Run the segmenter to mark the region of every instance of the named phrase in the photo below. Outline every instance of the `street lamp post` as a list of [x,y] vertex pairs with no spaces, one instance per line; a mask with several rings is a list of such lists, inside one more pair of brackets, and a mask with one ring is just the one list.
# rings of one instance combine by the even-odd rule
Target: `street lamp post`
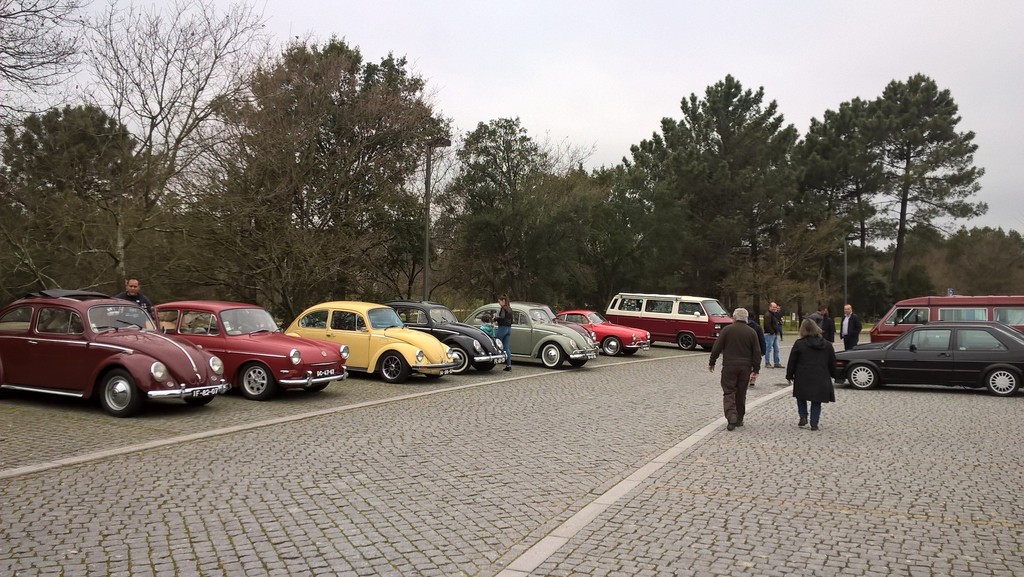
[[852,240],[856,240],[857,236],[855,235],[849,235],[844,237],[843,256],[843,273],[844,277],[843,284],[843,306],[849,303],[848,296],[848,272],[847,263],[848,243]]
[[424,243],[423,300],[425,301],[429,300],[430,243],[431,209],[431,181],[432,153],[435,148],[446,147],[451,146],[451,140],[446,137],[436,137],[426,142],[425,188],[425,232]]

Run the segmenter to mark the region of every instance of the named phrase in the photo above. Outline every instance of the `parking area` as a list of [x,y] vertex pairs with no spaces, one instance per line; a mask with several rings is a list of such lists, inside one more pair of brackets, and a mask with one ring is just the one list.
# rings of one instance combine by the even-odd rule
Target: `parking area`
[[94,406],[72,401],[11,394],[0,402],[0,575],[536,575],[1022,575],[1023,515],[1016,492],[1024,478],[1024,445],[1018,417],[1024,398],[997,399],[977,390],[888,388],[876,391],[837,390],[838,403],[826,406],[818,433],[799,428],[782,370],[767,370],[752,392],[746,427],[725,432],[717,374],[707,373],[707,353],[659,346],[630,358],[600,358],[581,369],[549,370],[519,363],[511,374],[497,372],[391,385],[369,378],[351,378],[318,394],[291,393],[265,404],[228,396],[201,408],[161,402],[134,419],[112,419]]

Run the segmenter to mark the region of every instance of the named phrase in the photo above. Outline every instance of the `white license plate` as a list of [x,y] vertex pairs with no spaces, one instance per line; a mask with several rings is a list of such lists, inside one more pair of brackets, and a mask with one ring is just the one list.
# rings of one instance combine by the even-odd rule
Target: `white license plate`
[[443,376],[444,375],[446,375],[451,374],[452,370],[453,369],[442,369],[439,374]]
[[316,371],[315,375],[317,378],[326,376],[330,376],[335,374],[335,369],[330,369],[328,370],[320,370]]
[[218,388],[210,388],[208,389],[201,389],[192,391],[192,397],[202,397],[213,396],[218,393]]

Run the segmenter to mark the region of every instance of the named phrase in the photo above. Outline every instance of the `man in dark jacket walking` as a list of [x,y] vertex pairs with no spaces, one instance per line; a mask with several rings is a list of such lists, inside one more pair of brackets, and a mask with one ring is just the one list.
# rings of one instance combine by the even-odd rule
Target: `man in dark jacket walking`
[[709,372],[714,372],[716,362],[720,355],[724,357],[721,378],[721,385],[723,392],[723,409],[728,422],[727,430],[732,431],[738,426],[742,426],[745,413],[745,400],[751,374],[756,373],[760,367],[761,352],[762,348],[758,341],[757,333],[747,323],[749,315],[745,308],[737,308],[733,314],[734,322],[723,329],[714,343],[709,359]]
[[[764,356],[766,349],[765,336],[762,327],[754,318],[748,317],[747,324],[753,329],[754,329],[758,336],[758,341],[760,345],[760,355]],[[749,386],[754,386],[758,375],[759,371],[755,370],[751,375],[749,381]]]
[[858,343],[859,339],[859,335],[862,330],[862,323],[858,316],[853,311],[851,304],[844,304],[844,316],[841,326],[841,337],[844,343],[844,350],[853,349]]

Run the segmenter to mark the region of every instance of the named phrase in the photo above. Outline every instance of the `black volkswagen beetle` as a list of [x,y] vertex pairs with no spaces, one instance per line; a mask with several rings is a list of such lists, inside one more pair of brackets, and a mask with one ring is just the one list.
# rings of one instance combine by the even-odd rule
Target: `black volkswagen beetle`
[[935,322],[915,327],[891,342],[865,344],[850,350],[837,353],[837,383],[846,380],[855,389],[869,389],[886,384],[906,384],[959,386],[971,388],[987,388],[991,394],[1003,397],[1012,396],[1018,391],[1024,371],[1024,333],[997,322],[972,321],[968,322]]
[[467,372],[470,366],[480,371],[490,371],[497,362],[504,362],[505,356],[501,343],[478,328],[460,322],[452,311],[440,303],[425,301],[392,301],[384,303],[395,310],[407,328],[427,332],[452,349],[453,359],[458,364],[452,370],[453,375]]

